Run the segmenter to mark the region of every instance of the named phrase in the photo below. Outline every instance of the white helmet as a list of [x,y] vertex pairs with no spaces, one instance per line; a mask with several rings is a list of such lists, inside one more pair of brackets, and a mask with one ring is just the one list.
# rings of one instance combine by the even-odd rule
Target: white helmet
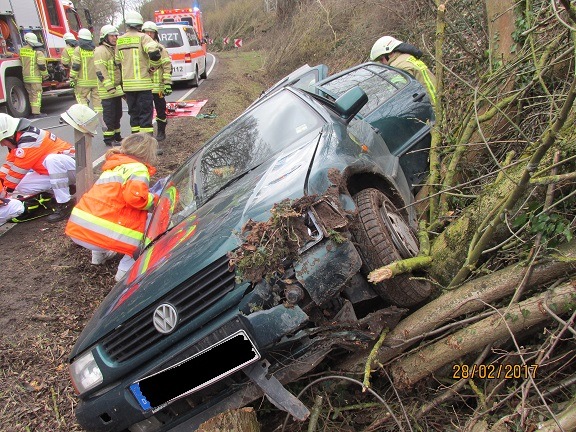
[[154,22],[150,21],[146,21],[143,25],[141,30],[144,31],[151,31],[158,32],[158,28],[156,24]]
[[76,38],[73,33],[67,32],[63,35],[63,39],[66,41],[75,41],[76,39]]
[[86,105],[74,104],[68,110],[61,114],[61,118],[67,123],[76,129],[84,133],[88,133],[92,135],[97,135],[97,127],[99,124],[99,118],[97,113]]
[[38,45],[39,43],[36,34],[32,33],[33,32],[31,32],[25,33],[24,38],[24,39],[28,44],[33,45]]
[[376,41],[371,49],[370,58],[372,61],[376,61],[380,57],[390,53],[402,43],[402,42],[390,36],[383,36]]
[[11,137],[15,134],[18,129],[19,124],[21,119],[13,117],[9,115],[4,113],[0,113],[0,140],[2,140]]
[[78,32],[78,38],[84,40],[91,41],[93,40],[93,36],[89,29],[85,28],[81,28]]
[[111,35],[119,35],[118,29],[113,25],[108,24],[101,27],[100,32],[100,39],[104,39],[106,36]]
[[126,25],[131,26],[141,26],[144,22],[141,14],[135,11],[127,11],[125,14],[125,21]]

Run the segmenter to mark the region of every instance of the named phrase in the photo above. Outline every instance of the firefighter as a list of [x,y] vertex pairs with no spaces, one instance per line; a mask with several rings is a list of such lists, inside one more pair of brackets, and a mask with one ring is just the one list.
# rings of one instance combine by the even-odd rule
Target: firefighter
[[102,169],[102,174],[89,191],[84,194],[74,209],[66,226],[65,233],[76,243],[93,251],[92,262],[98,265],[117,253],[125,254],[119,264],[115,278],[118,282],[132,266],[134,262],[133,257],[143,238],[149,211],[152,211],[159,197],[149,191],[150,178],[156,171],[153,165],[157,159],[157,140],[148,133],[136,133],[124,138],[120,147],[113,147],[107,151]]
[[79,104],[88,105],[91,101],[93,110],[100,114],[102,113],[102,106],[100,97],[98,93],[98,86],[94,61],[94,52],[95,48],[92,33],[87,28],[83,28],[78,31],[78,45],[73,51],[70,75],[70,84],[75,90],[76,99]]
[[122,140],[121,134],[122,100],[124,93],[121,86],[121,74],[119,65],[115,61],[115,48],[119,34],[117,28],[113,25],[104,25],[100,30],[100,41],[99,45],[94,52],[94,63],[98,80],[98,93],[102,101],[103,113],[103,120],[106,126],[103,133],[105,146],[119,145]]
[[436,98],[436,78],[423,61],[420,60],[422,53],[418,48],[410,44],[396,39],[390,36],[383,36],[376,41],[371,49],[370,58],[373,61],[378,62],[407,71],[415,77],[425,88],[433,104],[435,104]]
[[[172,67],[171,60],[167,50],[163,45],[159,44],[160,48],[161,56],[160,62],[161,66],[152,72],[153,82],[153,87],[152,91],[154,100],[154,105],[156,113],[157,131],[156,139],[160,142],[166,139],[165,133],[167,124],[166,107],[166,101],[165,97],[172,93],[171,81]],[[157,26],[154,22],[148,21],[142,25],[142,31],[159,43]]]
[[63,35],[64,42],[65,40],[66,45],[62,53],[61,60],[62,65],[65,67],[69,74],[69,70],[71,65],[71,61],[74,50],[78,43],[75,37],[72,33],[68,32]]
[[42,49],[42,44],[38,42],[38,37],[33,33],[29,32],[24,35],[25,46],[24,44],[20,50],[20,57],[22,64],[22,72],[24,84],[28,94],[31,111],[30,119],[46,117],[48,115],[41,113],[42,87],[42,81],[48,80],[49,76],[45,55]]
[[8,193],[35,194],[51,189],[57,202],[55,212],[47,217],[48,222],[55,222],[65,219],[70,213],[74,204],[69,185],[76,183],[75,151],[74,146],[45,130],[32,126],[31,120],[15,118],[7,114],[0,113],[0,144],[8,148],[8,154],[5,162],[0,169],[0,188],[4,188]]
[[147,35],[141,32],[143,21],[142,17],[138,12],[128,11],[125,15],[125,23],[127,27],[127,32],[118,38],[115,52],[116,60],[121,66],[123,92],[125,92],[132,133],[140,132],[153,134],[152,116],[154,102],[152,92],[153,84],[151,70],[160,67],[161,52],[159,44]]

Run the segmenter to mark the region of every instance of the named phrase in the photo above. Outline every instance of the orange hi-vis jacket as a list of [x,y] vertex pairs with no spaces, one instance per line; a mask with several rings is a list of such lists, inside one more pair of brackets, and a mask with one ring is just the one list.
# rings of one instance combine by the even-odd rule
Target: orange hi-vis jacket
[[17,132],[15,136],[17,148],[10,150],[6,158],[6,161],[0,169],[0,178],[4,184],[9,189],[14,189],[29,171],[32,170],[40,174],[45,175],[49,174],[43,163],[47,155],[52,154],[66,154],[72,157],[76,156],[74,146],[46,130],[39,129],[33,126],[30,126],[22,131]]
[[66,227],[65,232],[68,236],[77,241],[124,254],[133,255],[142,240],[146,224],[148,210],[152,208],[155,203],[157,196],[149,192],[149,186],[150,176],[156,172],[155,168],[145,164],[128,155],[122,154],[112,154],[105,161],[102,174],[89,191],[84,194],[73,210]]

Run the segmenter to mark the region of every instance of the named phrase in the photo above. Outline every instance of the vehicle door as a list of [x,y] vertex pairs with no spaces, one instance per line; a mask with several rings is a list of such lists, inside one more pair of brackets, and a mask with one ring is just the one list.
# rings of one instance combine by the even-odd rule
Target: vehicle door
[[360,111],[358,117],[368,122],[380,132],[392,154],[400,158],[400,163],[410,183],[417,183],[422,179],[428,168],[428,151],[430,144],[430,131],[435,119],[432,105],[424,87],[406,72],[392,67],[377,63],[365,63],[329,77],[317,83],[316,86],[321,95],[335,99],[355,86],[359,86],[368,94],[369,101]]

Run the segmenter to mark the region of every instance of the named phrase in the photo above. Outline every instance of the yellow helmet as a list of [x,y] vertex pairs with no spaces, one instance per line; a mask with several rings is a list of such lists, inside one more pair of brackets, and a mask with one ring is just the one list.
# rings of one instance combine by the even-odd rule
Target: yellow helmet
[[158,28],[156,24],[155,23],[151,21],[148,21],[144,23],[142,27],[142,31],[151,31],[158,32]]
[[76,129],[84,133],[88,133],[92,135],[97,135],[97,127],[99,124],[99,118],[97,113],[88,106],[79,104],[74,104],[63,113],[61,114],[61,118],[67,123]]

